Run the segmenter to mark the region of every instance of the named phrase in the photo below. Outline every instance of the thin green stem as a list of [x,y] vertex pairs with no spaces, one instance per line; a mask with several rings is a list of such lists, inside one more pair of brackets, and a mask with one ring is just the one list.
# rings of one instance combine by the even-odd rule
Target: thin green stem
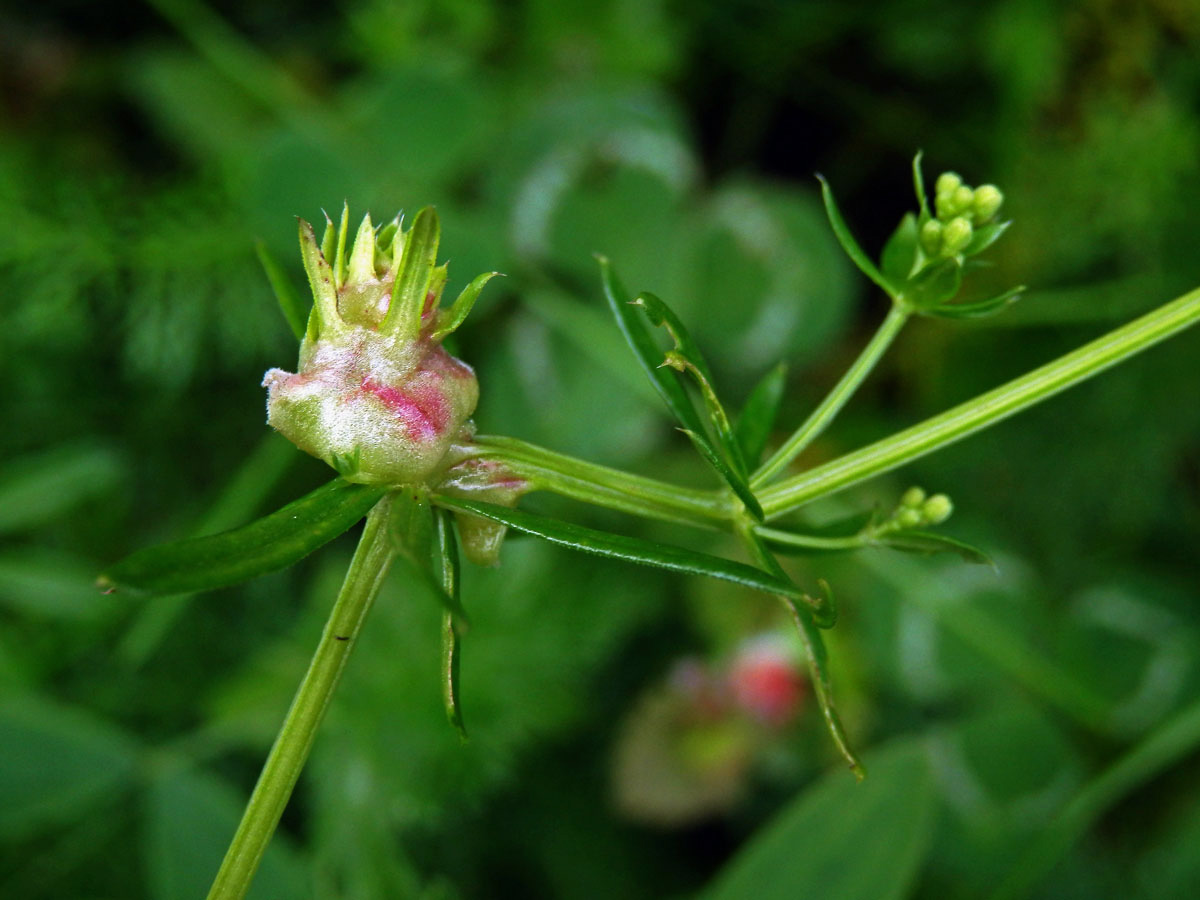
[[1081,790],[1050,825],[1028,852],[1014,863],[1007,878],[993,895],[993,900],[1012,900],[1026,896],[1100,816],[1128,794],[1200,746],[1200,704],[1192,704],[1157,729]]
[[751,487],[757,489],[768,483],[785,468],[824,431],[857,390],[890,346],[911,315],[901,303],[893,303],[885,320],[856,360],[821,403],[784,443],[751,477]]
[[760,526],[753,529],[760,537],[778,544],[808,549],[834,551],[859,549],[867,546],[872,542],[869,537],[861,533],[847,536],[829,537],[801,534]]
[[819,497],[827,496],[940,449],[996,423],[1086,379],[1178,333],[1200,320],[1200,287],[1066,355],[1004,385],[912,427],[761,491],[758,496],[768,520],[784,515]]
[[561,454],[513,438],[486,436],[477,438],[464,450],[467,456],[500,461],[517,476],[528,481],[536,489],[545,490],[585,502],[645,517],[705,527],[729,522],[733,514],[733,503],[725,494],[683,487],[599,465]]
[[234,837],[210,891],[207,900],[239,900],[246,894],[263,854],[293,790],[365,618],[395,556],[387,525],[390,500],[386,496],[369,514],[353,560],[308,669],[273,746]]

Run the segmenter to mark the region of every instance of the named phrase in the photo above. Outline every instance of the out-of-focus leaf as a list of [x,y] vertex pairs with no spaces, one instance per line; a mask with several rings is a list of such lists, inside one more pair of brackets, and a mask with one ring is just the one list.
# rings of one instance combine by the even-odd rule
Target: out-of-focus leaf
[[283,315],[297,340],[303,340],[312,305],[311,301],[302,299],[285,272],[263,241],[256,242],[256,253],[270,283]]
[[878,541],[890,548],[911,553],[928,555],[946,552],[955,553],[967,562],[995,567],[994,561],[983,551],[969,544],[938,533],[919,531],[902,531],[887,534]]
[[0,554],[0,604],[34,617],[73,621],[100,618],[118,608],[113,599],[96,593],[94,582],[94,564],[70,555],[41,548],[27,548],[17,551]]
[[745,460],[750,467],[757,466],[761,460],[779,411],[786,379],[787,368],[785,363],[779,363],[766,374],[753,388],[735,422],[734,430]]
[[[227,782],[206,773],[172,766],[156,773],[146,792],[142,851],[151,894],[157,900],[194,900],[205,895],[218,869],[228,843],[237,826],[244,801]],[[285,835],[277,833],[269,844],[247,895],[250,900],[300,899],[312,896],[301,860]]]
[[383,494],[384,489],[348,483],[339,478],[265,517],[241,528],[137,551],[106,570],[97,581],[101,588],[135,593],[161,595],[204,590],[227,586],[291,565],[347,530],[370,510]]
[[53,519],[85,500],[111,490],[121,474],[121,465],[117,455],[107,448],[93,445],[67,445],[5,464],[5,473],[0,479],[0,535],[38,526]]
[[853,263],[873,282],[891,297],[896,297],[896,289],[888,279],[879,270],[855,240],[838,208],[831,189],[823,176],[818,175],[821,185],[822,195],[829,221],[836,238]]
[[505,524],[514,529],[538,536],[553,543],[590,554],[673,571],[684,574],[702,575],[728,581],[770,594],[783,596],[809,604],[816,602],[794,585],[751,566],[679,547],[596,530],[555,519],[497,505],[435,494],[434,503],[449,509],[482,516]]
[[1026,288],[1023,284],[986,300],[958,304],[948,303],[928,310],[924,314],[935,317],[950,319],[963,319],[984,318],[1001,312],[1019,300]]
[[881,265],[883,274],[894,283],[903,284],[912,274],[921,254],[917,221],[916,217],[911,213],[906,214],[885,245],[881,257]]
[[768,826],[756,834],[724,868],[704,896],[708,900],[764,900],[818,897],[828,900],[893,900],[907,896],[929,845],[935,807],[934,781],[924,749],[916,741],[905,741],[868,757],[870,777],[858,785],[839,773],[831,774],[803,793]]
[[28,834],[46,825],[80,816],[96,801],[132,785],[139,749],[132,739],[114,728],[82,712],[56,704],[45,698],[14,696],[0,701],[0,835],[13,836]]
[[971,239],[965,248],[961,251],[963,256],[973,256],[981,253],[997,241],[1012,224],[1010,220],[979,226],[973,231]]
[[928,267],[922,271],[920,275],[904,285],[901,297],[902,301],[918,312],[925,312],[948,302],[957,294],[962,282],[962,266],[955,260],[949,259]]

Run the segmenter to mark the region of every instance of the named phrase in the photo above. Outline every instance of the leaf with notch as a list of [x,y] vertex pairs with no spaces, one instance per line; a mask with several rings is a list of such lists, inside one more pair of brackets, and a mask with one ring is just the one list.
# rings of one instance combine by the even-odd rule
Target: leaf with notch
[[768,372],[752,390],[734,424],[734,431],[746,462],[755,467],[761,460],[779,411],[785,385],[787,368],[785,363],[779,363]]
[[629,304],[625,290],[617,279],[608,258],[599,256],[604,294],[619,327],[640,365],[672,414],[684,428],[705,436],[706,430],[691,400],[674,372],[661,368],[663,353],[639,312]]
[[892,298],[897,298],[897,290],[889,280],[882,274],[853,237],[838,208],[831,189],[823,176],[817,175],[821,183],[822,196],[829,221],[836,238],[853,263],[873,282]]
[[760,505],[750,489],[746,475],[746,465],[728,416],[716,394],[710,369],[694,341],[680,319],[666,303],[652,293],[642,292],[632,303],[642,308],[653,325],[666,328],[676,348],[666,354],[665,365],[692,376],[700,389],[709,418],[720,445],[719,451],[708,442],[706,434],[684,429],[703,456],[725,480],[755,518],[761,522],[764,517]]
[[687,574],[705,576],[727,581],[770,594],[787,597],[808,604],[819,603],[790,582],[745,564],[667,544],[597,530],[556,519],[480,501],[471,501],[439,494],[432,498],[434,503],[447,509],[481,516],[507,525],[515,530],[538,536],[552,543],[594,555]]
[[364,516],[384,494],[383,488],[351,484],[339,478],[263,518],[236,529],[137,551],[109,568],[96,582],[103,589],[125,591],[135,594],[166,595],[225,587],[290,566],[344,532]]

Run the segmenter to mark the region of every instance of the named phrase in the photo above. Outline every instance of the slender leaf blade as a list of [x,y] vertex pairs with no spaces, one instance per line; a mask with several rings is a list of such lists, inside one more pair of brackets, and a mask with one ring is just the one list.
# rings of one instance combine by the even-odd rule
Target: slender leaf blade
[[256,253],[287,323],[297,340],[303,340],[312,304],[302,299],[288,278],[282,267],[263,241],[256,241]]
[[420,579],[427,584],[446,612],[455,619],[455,627],[465,630],[468,626],[467,616],[456,594],[445,591],[441,572],[434,569],[435,535],[435,511],[431,508],[426,490],[410,486],[393,492],[389,527],[399,556],[409,563]]
[[[442,689],[444,708],[449,721],[464,742],[468,737],[462,711],[460,684],[461,639],[454,615],[448,611],[443,614],[441,629],[442,637]],[[441,587],[455,605],[461,605],[460,590],[460,566],[452,514],[443,509],[436,509],[434,514],[435,556]]]
[[475,277],[459,295],[448,310],[440,311],[437,326],[431,335],[432,340],[440,341],[460,327],[471,311],[484,287],[493,277],[502,276],[500,272],[486,272]]
[[765,516],[760,504],[745,478],[736,473],[717,452],[715,448],[701,436],[688,429],[680,429],[691,441],[696,450],[725,481],[746,507],[747,511],[759,522],[764,521]]
[[836,203],[831,189],[823,176],[818,175],[821,186],[823,200],[830,224],[836,238],[853,263],[873,282],[892,298],[897,298],[897,290],[880,271],[857,242],[850,231]]
[[367,513],[384,494],[383,488],[351,484],[339,478],[265,517],[240,528],[137,551],[106,570],[96,582],[101,588],[143,595],[165,595],[206,590],[229,586],[292,565],[347,530]]
[[925,314],[934,317],[949,319],[969,319],[984,318],[1000,313],[1019,300],[1027,288],[1023,284],[985,300],[967,303],[950,303],[930,309]]
[[668,570],[684,574],[700,575],[727,581],[770,594],[785,596],[803,602],[813,602],[804,592],[788,581],[741,563],[675,546],[592,529],[564,521],[484,502],[466,500],[439,494],[433,497],[434,503],[447,509],[481,516],[507,525],[515,530],[538,536],[552,543],[594,555]]
[[706,430],[690,398],[674,372],[661,367],[663,354],[640,313],[629,304],[625,290],[618,280],[608,259],[604,257],[598,257],[605,297],[621,331],[641,367],[672,414],[684,428],[705,436]]
[[778,363],[753,388],[734,424],[735,433],[745,459],[750,466],[757,466],[761,460],[775,424],[782,401],[786,381],[787,367],[785,363]]
[[986,552],[963,541],[933,532],[907,530],[889,534],[879,539],[886,547],[905,552],[926,555],[941,553],[955,553],[967,562],[996,568],[995,563]]

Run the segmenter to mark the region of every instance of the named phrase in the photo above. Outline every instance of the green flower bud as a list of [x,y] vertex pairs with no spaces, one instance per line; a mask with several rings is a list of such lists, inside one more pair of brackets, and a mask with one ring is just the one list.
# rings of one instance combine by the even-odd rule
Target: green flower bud
[[935,191],[936,195],[951,194],[962,185],[962,178],[956,173],[952,171],[948,171],[940,174],[935,183]]
[[346,259],[346,214],[336,241],[327,241],[323,252],[309,223],[300,221],[301,248],[315,300],[295,374],[277,368],[267,372],[262,383],[268,390],[268,423],[303,450],[331,464],[349,481],[371,484],[415,484],[432,482],[453,442],[470,434],[470,418],[478,398],[478,385],[472,368],[449,355],[440,344],[438,301],[446,278],[445,267],[435,265],[440,229],[435,211],[423,209],[408,232],[389,227],[377,235],[368,216],[363,221]]
[[919,238],[922,249],[928,256],[935,257],[941,254],[943,235],[943,226],[941,222],[935,219],[929,219],[921,228]]
[[903,529],[909,529],[917,527],[924,523],[924,519],[921,510],[906,507],[897,513],[894,519],[897,527]]
[[993,218],[998,212],[1003,202],[1003,193],[992,184],[984,184],[974,190],[973,211],[976,223],[981,224]]
[[957,216],[969,211],[972,207],[974,200],[974,191],[966,185],[961,185],[953,192],[951,200],[951,215]]
[[944,494],[935,494],[923,502],[920,511],[924,524],[935,525],[945,522],[952,514],[953,506],[949,497]]
[[906,490],[901,499],[900,503],[901,507],[916,508],[920,507],[926,498],[926,492],[921,488],[917,486],[913,486]]
[[942,253],[946,256],[952,256],[962,251],[970,242],[973,235],[973,227],[967,218],[960,216],[949,221],[944,228]]

